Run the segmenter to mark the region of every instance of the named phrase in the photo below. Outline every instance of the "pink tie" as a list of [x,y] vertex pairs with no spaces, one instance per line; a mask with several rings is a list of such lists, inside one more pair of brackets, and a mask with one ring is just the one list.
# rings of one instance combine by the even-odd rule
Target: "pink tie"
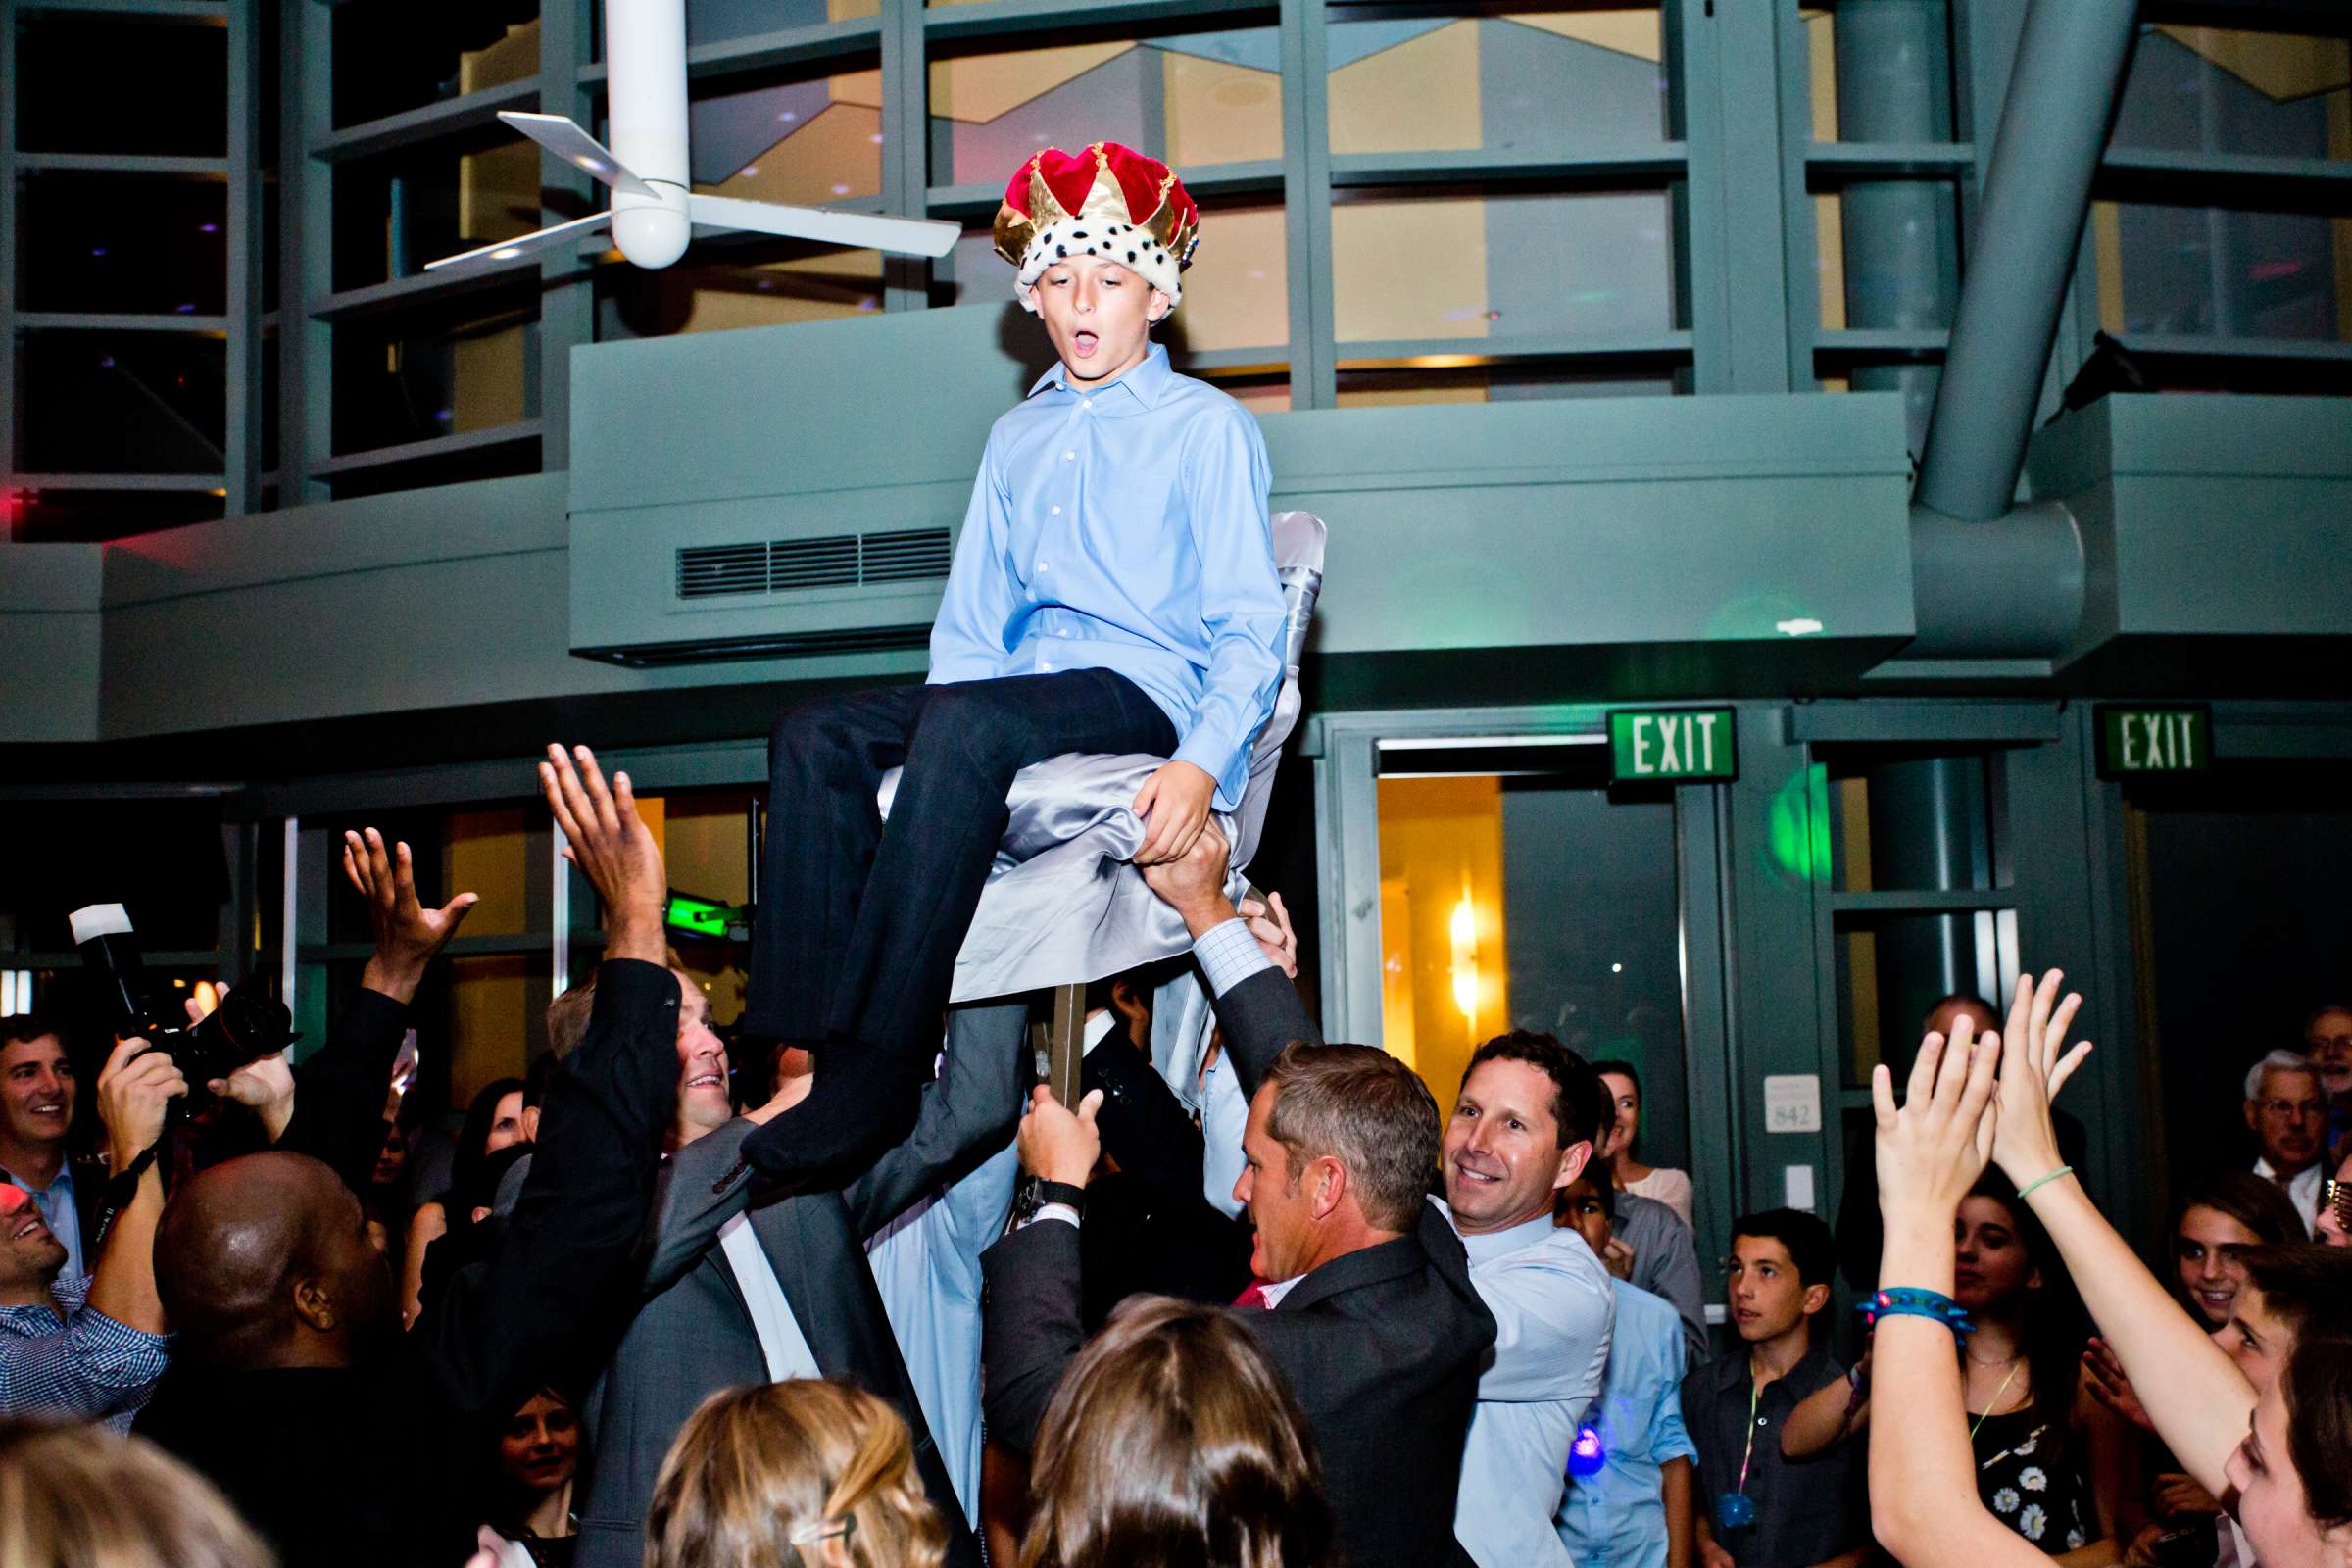
[[1270,1306],[1262,1282],[1253,1281],[1231,1304],[1236,1310],[1269,1310]]

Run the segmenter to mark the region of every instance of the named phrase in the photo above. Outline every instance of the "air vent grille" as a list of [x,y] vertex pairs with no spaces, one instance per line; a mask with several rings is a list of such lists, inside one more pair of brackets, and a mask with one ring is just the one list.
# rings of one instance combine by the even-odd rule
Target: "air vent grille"
[[765,595],[814,589],[909,582],[946,577],[952,559],[949,529],[931,528],[681,548],[677,553],[677,598],[688,601],[738,595]]

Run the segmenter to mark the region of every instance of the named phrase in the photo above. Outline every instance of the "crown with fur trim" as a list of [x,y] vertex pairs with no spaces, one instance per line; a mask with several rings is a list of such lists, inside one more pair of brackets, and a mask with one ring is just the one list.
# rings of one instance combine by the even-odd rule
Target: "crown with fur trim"
[[1103,141],[1073,155],[1052,147],[1027,160],[1010,180],[993,226],[997,253],[1017,268],[1016,293],[1024,307],[1035,312],[1034,283],[1053,263],[1080,254],[1097,255],[1129,268],[1176,303],[1182,298],[1178,275],[1189,265],[1199,239],[1200,214],[1196,205],[1168,166],[1117,143]]

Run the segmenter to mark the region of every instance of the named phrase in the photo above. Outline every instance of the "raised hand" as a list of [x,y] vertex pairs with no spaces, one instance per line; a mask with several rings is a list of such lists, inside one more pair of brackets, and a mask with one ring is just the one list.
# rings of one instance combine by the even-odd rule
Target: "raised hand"
[[1295,979],[1298,972],[1298,938],[1280,892],[1268,894],[1264,904],[1253,898],[1244,898],[1238,910],[1268,959],[1288,977]]
[[2103,1339],[2095,1337],[2088,1341],[2082,1359],[2085,1386],[2097,1401],[2131,1424],[2152,1434],[2154,1425],[2115,1353]]
[[1171,760],[1156,770],[1139,792],[1131,808],[1146,823],[1146,840],[1133,857],[1133,863],[1144,867],[1180,859],[1207,827],[1216,782],[1202,769],[1189,761]]
[[368,827],[359,832],[346,832],[343,860],[346,876],[366,905],[375,946],[363,976],[363,985],[406,1004],[412,1000],[429,962],[455,935],[464,918],[478,900],[473,892],[461,893],[438,909],[423,908],[416,894],[410,847],[403,841],[388,850],[378,830]]
[[2000,1042],[1996,1034],[1974,1040],[1972,1021],[1962,1016],[1948,1041],[1936,1031],[1925,1035],[1912,1069],[1905,1102],[1896,1109],[1890,1070],[1883,1064],[1873,1070],[1872,1092],[1877,1123],[1876,1157],[1882,1210],[1890,1236],[1900,1227],[1927,1224],[1947,1228],[1953,1212],[1984,1168],[1994,1141],[1991,1105]]
[[1022,1169],[1042,1179],[1085,1187],[1101,1154],[1101,1139],[1095,1120],[1104,1093],[1099,1089],[1084,1095],[1075,1113],[1055,1100],[1049,1088],[1041,1084],[1034,1089],[1029,1108],[1022,1115],[1017,1140]]
[[607,931],[606,956],[662,963],[667,951],[662,928],[667,905],[666,873],[660,848],[638,811],[627,772],[616,772],[609,787],[590,748],[578,746],[568,756],[562,746],[550,744],[547,760],[538,765],[543,794],[567,842],[562,853],[585,874],[603,902]]
[[292,1119],[295,1102],[295,1082],[286,1055],[281,1052],[264,1055],[235,1070],[224,1079],[208,1080],[207,1089],[216,1095],[253,1109],[263,1125],[268,1141],[274,1145]]
[[187,1080],[169,1054],[151,1050],[149,1041],[137,1037],[118,1042],[99,1076],[95,1088],[100,1118],[107,1134],[111,1169],[122,1171],[161,1139],[170,1102],[187,1093]]
[[2052,968],[2036,986],[2028,975],[2020,975],[2002,1045],[1993,1154],[2005,1174],[2020,1188],[2058,1170],[2062,1161],[2050,1114],[2051,1102],[2093,1049],[2087,1041],[2067,1049],[2064,1036],[2082,1001],[2077,993],[2058,997],[2064,973]]

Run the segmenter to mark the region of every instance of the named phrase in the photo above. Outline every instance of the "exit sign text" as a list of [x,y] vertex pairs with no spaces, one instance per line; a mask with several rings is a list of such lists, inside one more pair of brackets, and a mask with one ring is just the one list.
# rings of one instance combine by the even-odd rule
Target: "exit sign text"
[[2139,708],[2106,705],[2099,710],[2101,774],[2110,777],[2196,771],[2208,768],[2212,760],[2210,710],[2200,707]]
[[1617,710],[1607,714],[1612,756],[1612,778],[1617,783],[1731,780],[1737,777],[1733,709]]

